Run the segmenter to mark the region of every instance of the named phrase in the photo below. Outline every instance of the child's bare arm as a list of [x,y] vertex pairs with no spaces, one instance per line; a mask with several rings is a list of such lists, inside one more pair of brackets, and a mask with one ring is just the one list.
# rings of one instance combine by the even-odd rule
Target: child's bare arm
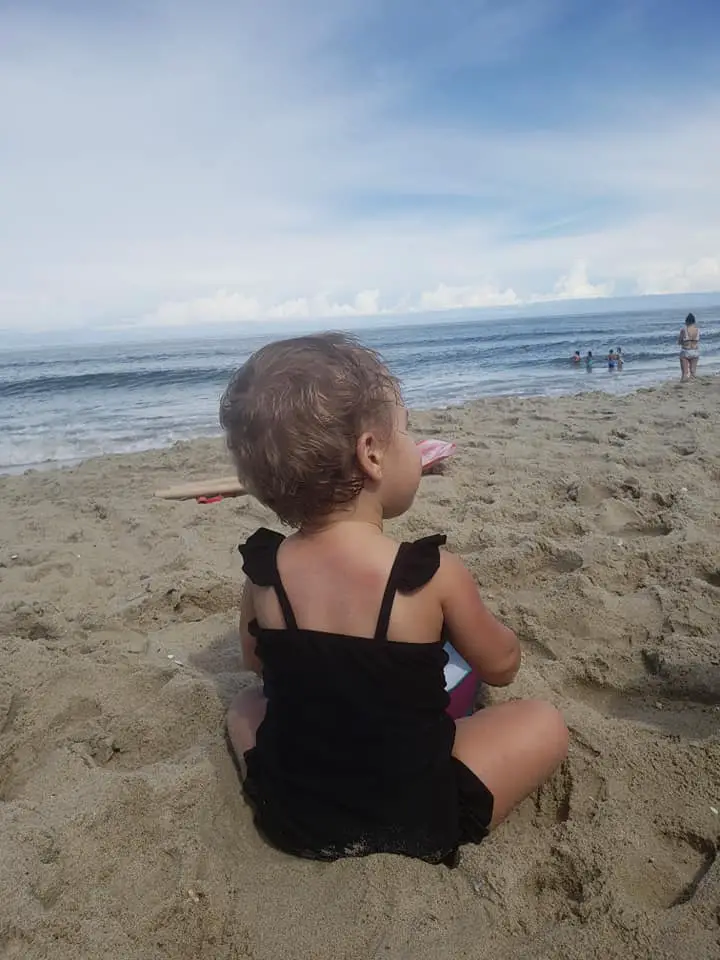
[[519,642],[514,632],[499,622],[483,603],[472,575],[459,558],[443,551],[438,578],[444,619],[454,646],[476,672],[481,680],[490,685],[503,686],[511,683],[518,671],[521,657]]
[[252,594],[252,587],[249,581],[246,581],[242,596],[240,622],[240,634],[243,662],[244,668],[262,676],[262,665],[256,653],[256,641],[248,629],[248,625],[255,617],[255,613]]

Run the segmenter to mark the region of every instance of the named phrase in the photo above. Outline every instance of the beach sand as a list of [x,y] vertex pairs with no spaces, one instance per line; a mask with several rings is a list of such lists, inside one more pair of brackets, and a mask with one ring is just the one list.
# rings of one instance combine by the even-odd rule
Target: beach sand
[[720,496],[720,378],[617,397],[600,394],[550,399],[501,399],[412,416],[418,435],[456,440],[459,450],[443,475],[424,478],[415,508],[391,529],[401,539],[442,531],[472,570],[488,603],[521,637],[525,662],[515,685],[489,694],[493,702],[520,695],[548,698],[562,709],[571,730],[571,753],[560,774],[481,846],[465,848],[457,871],[389,856],[324,864],[294,860],[267,847],[254,830],[223,735],[223,712],[232,694],[248,682],[239,654],[236,626],[242,577],[236,544],[272,515],[250,498],[207,505],[153,499],[155,488],[230,471],[221,439],[181,444],[167,451],[92,460],[75,469],[0,479],[0,957],[66,960],[198,960],[422,960],[440,957],[550,960],[720,958]]

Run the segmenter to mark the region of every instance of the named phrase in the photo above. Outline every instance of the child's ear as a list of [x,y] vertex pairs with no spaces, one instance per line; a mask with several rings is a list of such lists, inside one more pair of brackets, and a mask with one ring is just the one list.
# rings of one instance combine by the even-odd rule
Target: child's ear
[[369,432],[365,432],[358,439],[356,446],[356,457],[362,471],[369,479],[379,482],[382,477],[382,467],[383,451],[381,446],[373,434]]

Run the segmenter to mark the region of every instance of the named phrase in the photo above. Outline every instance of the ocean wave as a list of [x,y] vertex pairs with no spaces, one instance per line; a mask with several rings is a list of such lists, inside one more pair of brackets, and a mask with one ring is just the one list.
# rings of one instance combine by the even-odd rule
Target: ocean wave
[[[57,464],[70,464],[95,456],[161,448],[180,440],[218,434],[218,401],[234,369],[258,344],[254,339],[237,337],[211,343],[187,341],[117,348],[51,348],[25,357],[0,353],[0,473]],[[416,409],[450,406],[483,397],[574,394],[592,389],[621,394],[677,376],[676,319],[618,317],[609,320],[553,321],[461,324],[441,322],[427,327],[375,329],[360,335],[364,341],[379,349],[401,381],[407,401]],[[701,373],[720,372],[720,329],[702,328]],[[610,348],[621,346],[627,364],[621,375],[608,373],[604,358]],[[592,348],[596,362],[593,376],[569,361],[576,348],[583,355]]]
[[187,368],[179,367],[139,370],[86,372],[75,374],[64,374],[0,381],[0,398],[33,397],[50,394],[57,395],[73,391],[90,391],[131,390],[149,387],[157,389],[170,386],[181,385],[206,384],[216,386],[220,389],[229,382],[234,366],[223,367]]
[[176,443],[204,436],[220,435],[218,431],[209,425],[199,429],[189,429],[185,423],[179,423],[172,429],[148,430],[137,436],[111,436],[89,431],[84,435],[69,439],[60,439],[51,435],[38,436],[20,441],[16,439],[0,442],[0,473],[21,473],[29,469],[40,469],[54,465],[72,465],[94,457],[142,452],[170,447]]

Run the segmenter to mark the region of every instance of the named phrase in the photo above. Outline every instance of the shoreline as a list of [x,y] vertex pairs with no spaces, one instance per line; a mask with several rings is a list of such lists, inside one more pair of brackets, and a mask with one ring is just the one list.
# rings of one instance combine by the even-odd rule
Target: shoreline
[[[591,397],[603,398],[610,397],[625,398],[649,392],[661,392],[682,387],[678,378],[651,385],[634,387],[626,391],[609,391],[598,389],[552,394],[501,394],[477,397],[460,403],[437,407],[409,407],[412,413],[423,416],[439,411],[462,410],[484,404],[502,404],[508,402],[545,402],[560,401],[570,398],[581,400]],[[72,471],[83,464],[107,458],[122,458],[161,453],[189,444],[222,441],[222,431],[214,434],[201,434],[158,446],[150,446],[145,449],[92,454],[86,457],[70,458],[66,460],[49,460],[38,463],[0,466],[0,483],[5,478],[25,476],[56,471]],[[720,378],[720,373],[711,373],[697,376],[696,384]],[[682,385],[684,390],[693,390],[694,383]],[[582,371],[578,371],[578,375],[587,375]],[[614,373],[613,377],[622,376]]]
[[570,755],[560,774],[481,845],[464,847],[457,872],[391,856],[319,864],[295,860],[270,849],[257,835],[222,737],[227,702],[249,679],[242,667],[236,630],[242,577],[236,545],[260,525],[279,526],[270,513],[250,496],[210,505],[154,499],[156,488],[230,471],[221,437],[183,441],[170,448],[92,458],[76,466],[0,476],[0,837],[4,948],[17,956],[130,960],[253,957],[257,960],[339,960],[363,960],[378,953],[421,960],[453,955],[489,960],[541,955],[548,960],[712,957],[716,954],[720,861],[720,377],[709,376],[618,395],[598,391],[545,398],[487,397],[459,407],[412,412],[412,432],[457,442],[443,474],[425,476],[411,512],[387,527],[400,540],[442,532],[478,581],[483,599],[521,638],[524,666],[512,687],[489,692],[493,703],[517,696],[547,698],[561,708],[571,731]]

